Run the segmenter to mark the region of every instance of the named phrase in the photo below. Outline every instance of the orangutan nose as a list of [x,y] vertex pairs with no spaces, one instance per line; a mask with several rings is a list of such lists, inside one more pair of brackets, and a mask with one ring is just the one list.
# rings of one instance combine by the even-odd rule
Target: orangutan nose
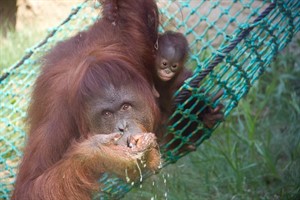
[[128,129],[127,122],[126,121],[122,121],[118,123],[117,126],[118,131],[122,133],[123,135],[127,130]]

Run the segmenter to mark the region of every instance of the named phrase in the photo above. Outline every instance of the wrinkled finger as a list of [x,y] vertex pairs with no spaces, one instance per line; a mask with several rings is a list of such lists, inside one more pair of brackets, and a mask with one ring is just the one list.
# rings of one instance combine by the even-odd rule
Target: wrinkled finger
[[204,119],[204,120],[211,121],[222,120],[223,118],[223,113],[219,113],[215,114],[207,114]]
[[209,113],[205,114],[205,116],[203,118],[204,121],[211,121],[212,119],[213,114]]
[[136,135],[131,138],[134,140],[135,140],[135,146],[134,146],[137,150],[142,151],[146,148],[147,144],[147,137],[145,136],[148,136],[144,133],[142,134]]
[[221,121],[219,120],[223,121],[224,119],[224,114],[223,113],[220,113],[213,115],[212,119],[217,121]]
[[223,109],[224,107],[224,105],[223,104],[219,104],[219,106],[218,104],[216,108],[212,110],[212,113],[216,113]]
[[132,148],[136,146],[138,139],[134,138],[136,137],[130,136],[127,138],[127,146],[130,148]]
[[206,127],[210,128],[214,128],[213,127],[215,124],[215,122],[213,121],[205,121],[205,123]]
[[213,115],[211,114],[206,116],[203,121],[205,125],[209,128],[211,128],[219,121],[223,121],[224,119],[223,113],[217,113],[219,114],[215,114]]
[[115,143],[123,136],[119,133],[113,133],[109,134],[106,134],[108,135],[102,134],[98,134],[94,136],[93,137],[96,143],[97,142],[103,144],[108,144]]
[[122,134],[120,133],[114,133],[107,135],[107,139],[108,141],[113,143],[116,144],[116,143],[122,136]]
[[155,135],[152,133],[144,133],[137,141],[136,147],[140,149],[145,149],[155,146],[157,144]]
[[214,102],[220,98],[224,93],[224,90],[222,89],[218,92],[217,93],[212,99],[212,102]]

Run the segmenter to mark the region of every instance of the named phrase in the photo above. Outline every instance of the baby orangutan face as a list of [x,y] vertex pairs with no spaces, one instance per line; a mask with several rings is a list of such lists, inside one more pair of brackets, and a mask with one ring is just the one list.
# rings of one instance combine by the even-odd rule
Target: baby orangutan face
[[181,71],[183,70],[184,66],[183,66],[187,56],[188,52],[188,42],[184,35],[178,32],[168,31],[167,30],[164,34],[160,35],[159,39],[158,40],[158,49],[156,57],[156,66],[157,74],[160,80],[166,82],[176,78]]
[[165,82],[169,81],[175,77],[182,69],[183,68],[182,63],[182,62],[175,57],[173,56],[174,57],[165,58],[161,56],[160,55],[157,59],[156,64],[157,74],[160,79],[161,80]]

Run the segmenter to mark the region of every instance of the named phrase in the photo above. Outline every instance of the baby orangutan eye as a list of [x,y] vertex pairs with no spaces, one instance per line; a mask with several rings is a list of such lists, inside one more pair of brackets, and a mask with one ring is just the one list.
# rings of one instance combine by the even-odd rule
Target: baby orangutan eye
[[167,62],[163,61],[165,62],[162,62],[163,67],[164,66],[167,66]]
[[171,66],[172,70],[176,70],[178,66],[179,65],[175,64]]

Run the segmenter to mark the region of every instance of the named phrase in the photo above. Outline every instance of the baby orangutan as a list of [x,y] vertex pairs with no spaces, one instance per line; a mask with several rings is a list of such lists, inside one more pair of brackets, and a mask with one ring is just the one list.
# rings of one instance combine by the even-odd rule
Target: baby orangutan
[[159,105],[162,112],[166,114],[170,114],[171,108],[171,103],[172,97],[174,93],[183,83],[186,79],[192,75],[192,72],[188,70],[184,67],[185,62],[189,51],[188,42],[184,35],[178,32],[167,31],[158,37],[158,46],[155,63],[156,67],[157,75],[155,82],[155,87],[159,95]]
[[[157,74],[155,82],[155,88],[158,93],[158,99],[163,121],[167,121],[169,116],[171,115],[174,110],[174,103],[173,94],[183,85],[184,81],[192,75],[192,72],[187,69],[184,65],[188,56],[189,48],[188,42],[185,36],[179,32],[167,31],[158,37],[158,41],[155,65]],[[207,107],[198,115],[199,121],[202,121],[207,128],[212,128],[218,121],[223,119],[223,114],[221,111],[224,105],[219,105],[215,108]],[[185,123],[177,123],[175,129],[177,130],[184,129],[183,137],[186,137],[196,129],[197,124],[184,128],[187,122],[183,121]],[[200,132],[189,138],[189,144],[182,147],[182,151],[187,150],[189,151],[197,149],[193,144],[195,142],[201,137],[202,133]],[[158,139],[162,141],[161,143],[165,144],[172,140],[173,136],[169,133],[166,137],[162,135],[165,130],[162,130]],[[196,104],[190,114],[196,114],[205,105],[204,101]],[[172,118],[171,124],[175,123],[183,117],[179,114]],[[213,102],[220,98],[224,91],[220,91],[212,98]],[[192,100],[185,107],[186,109],[190,109],[191,105],[196,103],[196,101]],[[171,149],[177,147],[180,143],[179,139],[178,142],[170,146]]]

